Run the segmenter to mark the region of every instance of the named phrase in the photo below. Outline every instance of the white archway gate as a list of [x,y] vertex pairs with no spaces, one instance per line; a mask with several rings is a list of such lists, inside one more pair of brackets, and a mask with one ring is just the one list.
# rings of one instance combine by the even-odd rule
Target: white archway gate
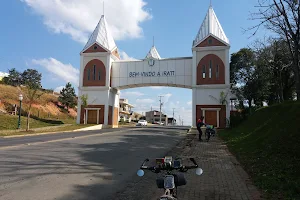
[[[95,30],[81,53],[81,61],[79,91],[79,96],[86,94],[88,95],[88,106],[83,108],[79,100],[77,123],[83,123],[85,110],[97,110],[97,122],[106,126],[118,127],[120,90],[129,88],[153,86],[165,86],[187,88],[192,89],[192,112],[193,126],[195,126],[197,120],[201,115],[205,117],[206,122],[220,128],[224,128],[230,115],[230,105],[221,105],[219,100],[221,92],[228,93],[230,88],[229,71],[229,42],[211,6],[206,16],[193,43],[192,52],[192,57],[172,58],[162,59],[154,46],[150,50],[145,59],[132,61],[120,60],[118,49],[107,27],[107,23],[104,16],[102,16]],[[229,103],[229,94],[226,99]]]

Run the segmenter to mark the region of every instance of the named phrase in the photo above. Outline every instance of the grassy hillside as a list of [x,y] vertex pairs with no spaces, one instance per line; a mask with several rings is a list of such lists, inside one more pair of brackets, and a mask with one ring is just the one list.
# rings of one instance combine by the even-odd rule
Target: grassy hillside
[[300,102],[291,102],[258,110],[237,128],[220,132],[220,135],[228,144],[230,151],[235,154],[237,158],[254,180],[254,183],[265,192],[266,198],[271,199],[300,199]]
[[[44,119],[54,119],[58,120],[73,119],[75,118],[77,114],[75,110],[71,109],[69,109],[69,113],[65,110],[63,108],[62,110],[58,101],[58,96],[54,95],[51,93],[43,93],[43,95],[38,99],[34,102],[31,114],[37,118]],[[0,109],[9,112],[13,111],[13,105],[16,104],[19,106],[18,95],[21,93],[20,88],[15,87],[7,85],[0,84]],[[26,96],[27,90],[26,92],[26,88],[23,88],[22,92],[24,97],[24,99],[22,103],[22,114],[24,114],[25,116],[28,106]]]
[[[18,116],[6,115],[0,115],[0,131],[3,130],[13,130],[17,129],[18,125]],[[55,121],[49,122],[51,121],[43,121],[32,119],[30,119],[30,128],[38,128],[48,126],[53,126],[63,124],[63,122],[59,121]],[[26,122],[27,118],[25,117],[21,117],[21,129],[26,129]]]

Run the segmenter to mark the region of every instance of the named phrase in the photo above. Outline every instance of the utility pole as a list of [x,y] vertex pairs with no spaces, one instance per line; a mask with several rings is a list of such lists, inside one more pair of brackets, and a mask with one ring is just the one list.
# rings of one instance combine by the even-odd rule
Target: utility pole
[[161,124],[161,108],[162,104],[161,99],[163,96],[159,96],[160,100],[159,99],[160,105],[160,126]]
[[175,121],[174,116],[174,112],[175,108],[173,108],[173,116],[172,125],[174,125],[174,119]]
[[180,116],[179,114],[179,122],[178,123],[180,127],[180,119],[181,121]]

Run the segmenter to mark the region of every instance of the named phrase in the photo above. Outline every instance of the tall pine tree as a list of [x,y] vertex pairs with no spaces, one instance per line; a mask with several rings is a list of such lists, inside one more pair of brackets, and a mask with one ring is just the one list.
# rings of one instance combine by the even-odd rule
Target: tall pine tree
[[58,99],[66,108],[67,106],[67,111],[70,108],[74,108],[76,104],[76,98],[74,86],[73,88],[70,82],[68,82],[65,87],[61,90],[59,99]]

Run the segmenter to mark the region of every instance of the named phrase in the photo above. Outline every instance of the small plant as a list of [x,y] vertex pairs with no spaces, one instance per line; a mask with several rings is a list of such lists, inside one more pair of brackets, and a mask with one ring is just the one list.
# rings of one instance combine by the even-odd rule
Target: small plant
[[209,96],[222,105],[228,105],[227,97],[228,97],[229,92],[226,92],[226,94],[223,90],[222,92],[221,90],[219,99],[211,95],[209,95]]
[[[80,98],[83,111],[87,106],[88,102],[87,104],[88,99],[88,95],[86,93],[85,95],[81,95]],[[86,119],[85,112],[83,112],[84,114],[84,124],[86,124]]]

